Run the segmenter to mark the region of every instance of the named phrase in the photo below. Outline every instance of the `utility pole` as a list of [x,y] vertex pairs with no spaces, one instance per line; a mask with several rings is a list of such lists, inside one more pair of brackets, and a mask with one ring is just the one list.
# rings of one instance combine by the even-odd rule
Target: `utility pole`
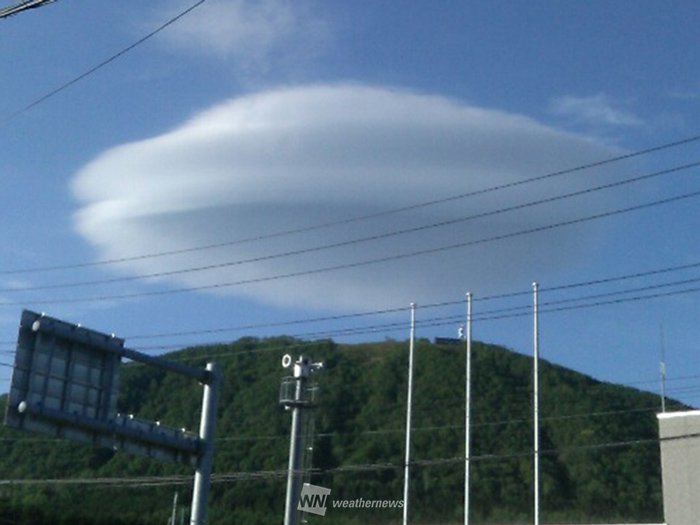
[[[311,372],[319,370],[323,367],[323,363],[319,362],[313,363],[306,357],[300,356],[293,366],[293,377],[284,378],[280,390],[280,402],[286,409],[292,411],[289,460],[285,506],[284,525],[296,525],[298,521],[298,506],[303,472],[302,471],[303,454],[306,447],[304,442],[306,437],[301,431],[305,426],[306,411],[314,406],[315,387],[307,382]],[[289,368],[292,364],[292,357],[287,353],[282,360],[283,368]]]
[[533,372],[533,397],[534,427],[534,525],[539,525],[540,515],[540,466],[539,459],[540,454],[539,407],[539,326],[538,322],[539,310],[539,302],[538,298],[539,286],[537,282],[533,282],[533,345],[534,349]]
[[411,441],[412,413],[413,373],[415,338],[415,318],[416,304],[411,302],[410,307],[411,316],[410,325],[409,358],[408,381],[408,387],[406,417],[405,458],[404,468],[403,515],[403,525],[407,525],[409,516],[409,504]]
[[471,408],[471,371],[472,337],[472,294],[470,292],[466,294],[467,304],[466,333],[466,373],[465,396],[465,470],[464,493],[464,525],[469,525],[470,497],[470,486],[471,428],[470,422]]

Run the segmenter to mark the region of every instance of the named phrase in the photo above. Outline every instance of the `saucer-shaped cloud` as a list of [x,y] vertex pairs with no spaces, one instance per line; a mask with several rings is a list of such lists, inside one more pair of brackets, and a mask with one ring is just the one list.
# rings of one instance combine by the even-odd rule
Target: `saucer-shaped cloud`
[[[253,259],[257,261],[171,275],[163,280],[175,286],[201,286],[255,280],[259,281],[220,288],[216,292],[248,296],[267,303],[336,309],[367,308],[460,297],[466,289],[485,290],[528,285],[532,279],[583,261],[603,231],[595,226],[570,227],[468,247],[397,259],[392,256],[500,235],[588,215],[607,205],[605,195],[595,194],[492,216],[346,246],[278,257],[274,255],[455,219],[592,186],[619,175],[601,169],[582,171],[527,185],[326,228],[313,228],[306,232],[268,237],[273,234],[377,213],[508,183],[614,156],[620,152],[591,139],[557,130],[523,116],[472,106],[443,97],[360,85],[319,85],[275,90],[230,100],[201,113],[178,128],[157,137],[118,146],[99,155],[73,178],[73,191],[81,205],[76,214],[76,229],[107,258],[122,258],[241,240],[213,249],[194,250],[174,256],[137,259],[121,265],[120,271],[140,275]],[[391,258],[382,262],[276,279],[269,278],[380,259]]]

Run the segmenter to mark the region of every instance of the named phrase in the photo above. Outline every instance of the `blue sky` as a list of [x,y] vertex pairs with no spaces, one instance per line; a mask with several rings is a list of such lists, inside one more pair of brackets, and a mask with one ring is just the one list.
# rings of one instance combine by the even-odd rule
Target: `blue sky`
[[[695,405],[700,399],[698,294],[700,267],[554,291],[549,288],[700,263],[698,196],[566,226],[550,226],[700,191],[697,167],[623,184],[628,179],[698,162],[698,141],[532,183],[525,180],[696,136],[700,85],[697,33],[700,9],[696,2],[349,2],[208,0],[144,43],[48,99],[33,103],[148,34],[195,2],[61,1],[0,21],[2,95],[0,102],[2,244],[0,248],[0,337],[3,363],[9,364],[21,308],[25,307],[127,338],[127,345],[150,352],[244,336],[329,334],[339,341],[408,337],[408,312],[358,317],[350,314],[450,302],[418,311],[420,337],[453,336],[464,312],[463,294],[470,289],[476,298],[529,291],[533,279],[542,283],[542,303],[633,290],[624,295],[610,295],[548,308],[672,292],[668,296],[555,312],[541,314],[542,357],[607,381],[620,382],[656,391],[663,326],[671,394]],[[531,318],[527,315],[475,322],[475,338],[531,353]],[[528,294],[475,303],[475,313],[529,305]],[[394,323],[369,333],[343,335],[343,330]],[[451,198],[502,185],[511,187],[471,197]],[[620,186],[570,197],[563,196],[619,182]],[[0,367],[0,383],[5,389],[11,369]]]

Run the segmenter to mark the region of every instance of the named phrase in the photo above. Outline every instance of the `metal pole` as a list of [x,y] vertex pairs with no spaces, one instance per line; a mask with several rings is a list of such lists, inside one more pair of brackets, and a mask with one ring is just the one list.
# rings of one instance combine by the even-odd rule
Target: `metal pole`
[[415,338],[415,318],[416,304],[411,302],[410,307],[411,314],[410,329],[409,354],[408,387],[407,401],[406,420],[405,460],[404,468],[403,515],[403,525],[408,525],[409,509],[410,462],[411,433],[412,417],[412,402],[413,380],[413,369]]
[[471,436],[470,416],[471,412],[471,364],[472,342],[472,294],[470,292],[466,294],[467,302],[466,341],[466,374],[465,397],[465,472],[464,495],[464,524],[469,525],[470,495],[470,464],[471,448],[470,444]]
[[171,517],[168,523],[170,525],[176,525],[178,502],[178,492],[175,492],[173,500],[173,504],[172,508]]
[[289,460],[285,504],[285,510],[284,525],[296,525],[298,513],[296,506],[299,496],[299,482],[301,478],[302,440],[300,434],[300,430],[302,427],[302,410],[299,404],[302,398],[302,381],[305,379],[301,376],[296,378],[295,397],[295,404],[292,409],[292,420],[291,427]]
[[665,354],[666,356],[665,343],[665,336],[663,324],[660,325],[661,347],[661,358],[660,369],[661,391],[661,412],[664,413],[666,412],[666,368],[666,361]]
[[538,295],[539,286],[537,282],[533,282],[533,315],[534,323],[533,328],[534,336],[533,343],[534,349],[533,372],[533,386],[534,428],[534,525],[539,525],[540,513],[540,468],[539,461],[540,445],[539,440],[540,436],[539,427],[539,356]]
[[199,435],[203,448],[198,460],[195,474],[190,521],[191,525],[204,525],[206,522],[207,508],[214,449],[213,445],[216,419],[218,396],[220,385],[220,375],[218,366],[212,362],[206,364],[206,369],[210,374],[210,381],[204,385],[203,401]]

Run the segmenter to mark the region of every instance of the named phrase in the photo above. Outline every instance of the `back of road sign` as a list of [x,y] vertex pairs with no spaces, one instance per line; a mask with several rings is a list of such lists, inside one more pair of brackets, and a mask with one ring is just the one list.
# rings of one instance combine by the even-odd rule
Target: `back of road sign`
[[86,443],[99,447],[114,448],[164,461],[195,466],[201,446],[198,434],[116,413],[121,360],[125,350],[121,339],[30,311],[23,311],[21,319],[14,369],[4,423],[10,427]]
[[[101,446],[111,446],[112,438],[84,427],[79,422],[86,420],[106,423],[115,417],[118,388],[120,353],[124,341],[120,339],[28,311],[23,311],[21,319],[14,369],[5,418],[5,424],[11,427],[44,433]],[[76,421],[77,425],[69,425],[60,420]]]

